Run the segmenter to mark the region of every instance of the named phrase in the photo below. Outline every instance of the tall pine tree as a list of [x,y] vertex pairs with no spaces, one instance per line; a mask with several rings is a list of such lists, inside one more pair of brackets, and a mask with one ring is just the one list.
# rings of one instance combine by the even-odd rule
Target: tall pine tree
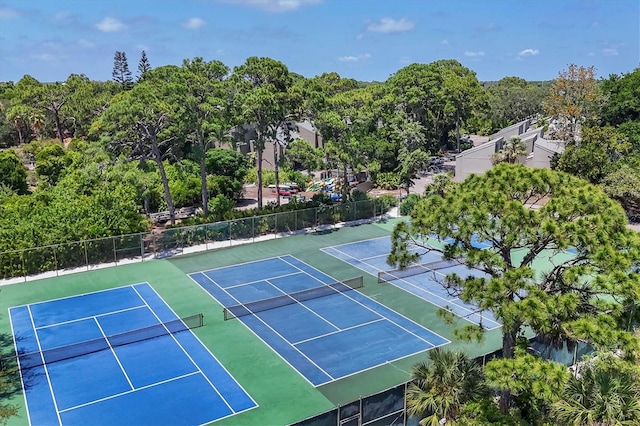
[[138,81],[140,81],[143,77],[145,73],[151,70],[151,67],[145,51],[143,50],[141,54],[141,57],[138,66]]
[[129,69],[128,63],[125,52],[116,51],[114,58],[114,66],[112,74],[113,80],[118,83],[122,86],[123,90],[130,90],[133,86],[133,80],[131,72]]

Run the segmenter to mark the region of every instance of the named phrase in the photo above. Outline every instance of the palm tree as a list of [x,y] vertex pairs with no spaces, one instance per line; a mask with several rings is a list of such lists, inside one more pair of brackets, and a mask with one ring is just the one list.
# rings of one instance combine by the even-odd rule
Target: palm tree
[[527,154],[527,148],[526,143],[516,136],[512,136],[509,140],[505,141],[503,147],[496,153],[492,157],[492,161],[493,165],[504,162],[511,164],[515,164],[520,156],[523,156]]
[[429,361],[419,363],[412,368],[412,376],[413,380],[409,385],[406,396],[407,411],[410,415],[420,417],[420,424],[424,426],[430,425],[437,426],[442,424],[453,425],[463,405],[468,402],[480,400],[488,394],[488,388],[485,383],[481,367],[464,353],[441,350],[437,348],[429,352]]
[[452,179],[452,175],[446,172],[438,173],[433,176],[433,182],[426,187],[423,195],[427,196],[436,194],[443,197],[450,192],[455,188],[456,184]]
[[579,377],[572,377],[563,391],[561,399],[552,405],[551,414],[558,424],[566,425],[589,426],[640,425],[640,384],[632,375],[619,371],[588,366],[581,370]]

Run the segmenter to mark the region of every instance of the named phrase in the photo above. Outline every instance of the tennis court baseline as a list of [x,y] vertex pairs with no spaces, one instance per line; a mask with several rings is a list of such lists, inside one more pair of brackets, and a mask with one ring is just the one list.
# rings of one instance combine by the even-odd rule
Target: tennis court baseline
[[34,425],[147,424],[202,425],[258,406],[253,400],[190,330],[186,320],[181,320],[147,282],[108,290],[10,308],[9,312],[30,423]]
[[[239,307],[244,306],[237,318],[312,384],[318,386],[406,357],[449,343],[449,341],[357,291],[339,283],[335,279],[290,255],[194,273],[189,276],[199,284],[228,311],[239,312]],[[297,297],[291,295],[315,293],[320,297]]]
[[[464,302],[448,292],[438,280],[443,279],[446,275],[455,273],[462,277],[471,276],[484,276],[483,272],[453,262],[442,265],[442,256],[434,251],[422,255],[419,263],[428,265],[432,262],[440,264],[439,269],[430,270],[425,268],[423,273],[406,276],[401,271],[385,273],[391,269],[386,261],[391,249],[391,237],[381,237],[372,239],[330,247],[323,248],[322,251],[375,276],[383,275],[386,281],[441,308],[448,310],[462,319],[471,323],[480,325],[488,331],[502,326],[489,311],[481,311],[477,306]],[[478,247],[484,246],[481,242],[477,242]]]

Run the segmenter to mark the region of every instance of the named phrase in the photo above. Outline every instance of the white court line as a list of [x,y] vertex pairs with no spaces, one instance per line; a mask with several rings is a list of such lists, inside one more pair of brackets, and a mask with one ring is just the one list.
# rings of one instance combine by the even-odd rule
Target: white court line
[[65,409],[60,411],[62,413],[102,402],[139,391],[157,386],[187,377],[199,374],[198,372],[192,372],[184,375],[158,382],[143,386],[139,388],[115,394],[89,402],[85,403]]
[[126,312],[137,309],[145,308],[145,305],[141,305],[132,307],[100,314],[93,316],[83,317],[71,320],[56,323],[43,326],[37,328],[38,330],[56,327],[61,325],[72,324],[72,323],[84,321],[119,313]]
[[43,353],[42,352],[42,348],[36,331],[35,324],[31,310],[30,306],[28,304],[27,307],[31,321],[34,332],[34,336],[36,340],[39,351],[41,356],[43,367],[46,376],[52,399],[56,412],[59,424],[62,424],[60,413],[57,402],[52,386],[51,380],[48,372],[48,368],[45,362]]
[[241,287],[248,285],[254,284],[267,281],[271,279],[277,279],[291,276],[298,275],[301,273],[299,272],[293,272],[293,273],[281,275],[273,277],[265,278],[259,280],[251,281],[245,283],[224,287],[225,289],[229,289]]
[[[133,284],[129,284],[116,287],[100,290],[78,294],[76,294],[69,296],[64,296],[39,302],[28,304],[13,306],[18,307],[35,306],[45,304],[51,302],[80,297],[86,295],[96,294],[110,291],[115,290],[123,289],[124,288],[131,287]],[[133,285],[145,283],[147,282],[140,282]]]
[[[32,424],[30,417],[29,408],[26,396],[26,389],[22,374],[20,374],[21,386],[23,391],[23,395],[25,402],[25,408],[27,415],[27,419],[30,425]],[[12,332],[12,336],[14,343],[14,353],[19,354],[18,348],[13,325],[13,321],[10,312],[9,308],[9,320]],[[18,366],[21,372],[22,370],[19,356],[16,356],[18,362]]]
[[315,340],[345,331],[353,329],[372,324],[378,322],[387,320],[387,317],[380,316],[380,318],[370,321],[347,327],[343,329],[339,329],[335,331],[316,336],[312,338],[304,339],[291,344],[296,345],[304,343]]
[[97,318],[94,318],[95,322],[106,341],[109,348],[120,368],[130,386],[132,390],[135,390],[135,388],[126,372],[117,355],[114,349],[110,344],[104,331],[100,325]]

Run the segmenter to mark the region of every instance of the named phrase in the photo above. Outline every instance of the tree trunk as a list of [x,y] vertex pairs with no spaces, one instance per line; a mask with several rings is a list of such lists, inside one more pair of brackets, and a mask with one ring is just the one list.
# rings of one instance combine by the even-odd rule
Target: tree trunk
[[60,139],[60,143],[64,146],[64,139],[62,136],[62,128],[60,122],[60,115],[57,110],[54,109],[52,112],[53,112],[53,118],[56,123],[56,130],[58,133],[58,139]]
[[261,149],[257,149],[257,154],[256,158],[257,164],[257,184],[258,188],[257,189],[258,206],[259,210],[263,206],[263,202],[262,197],[263,197],[262,190],[262,161],[263,149],[259,148]]
[[345,203],[347,202],[347,198],[349,193],[349,189],[347,165],[348,164],[344,163],[343,170],[344,177],[343,177],[342,198],[342,202]]
[[168,180],[163,164],[161,155],[154,135],[152,138],[152,153],[158,167],[160,174],[164,192],[165,198],[169,212],[171,225],[175,225],[175,208],[170,191]]
[[22,145],[24,143],[22,134],[21,127],[17,121],[16,123],[16,128],[18,133],[19,139],[19,144]]
[[[503,358],[513,358],[514,356],[516,340],[517,335],[517,331],[508,331],[503,329],[503,342],[502,344]],[[500,393],[500,397],[499,406],[503,413],[507,413],[513,404],[513,397],[510,391],[506,390],[502,390]]]
[[280,199],[279,182],[279,175],[278,154],[278,145],[277,141],[275,142],[274,143],[274,165],[275,183],[277,202],[277,204],[279,207],[281,203]]
[[201,195],[202,201],[202,206],[204,217],[206,217],[209,215],[208,202],[208,198],[207,177],[205,159],[204,152],[204,148],[203,153],[201,158],[199,159],[200,167],[200,173],[202,193]]
[[456,133],[457,149],[457,153],[460,153],[460,120],[459,111],[457,111],[456,120]]

